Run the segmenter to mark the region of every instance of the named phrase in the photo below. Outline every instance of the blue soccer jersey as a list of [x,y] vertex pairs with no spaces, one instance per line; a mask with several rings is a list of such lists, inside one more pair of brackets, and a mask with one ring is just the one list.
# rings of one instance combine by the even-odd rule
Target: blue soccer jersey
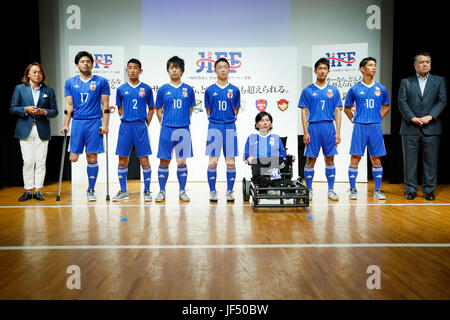
[[160,87],[157,93],[155,108],[163,108],[163,116],[162,125],[168,127],[186,127],[190,125],[190,109],[195,106],[195,96],[193,88],[186,84],[182,83],[177,88],[170,84],[166,84]]
[[116,105],[123,107],[123,112],[121,117],[121,121],[130,122],[143,121],[147,120],[148,111],[147,107],[154,107],[154,102],[152,89],[147,84],[140,82],[138,85],[134,86],[127,82],[119,87],[117,90],[116,99]]
[[208,118],[210,122],[221,124],[225,124],[235,122],[237,118],[234,109],[236,108],[240,108],[240,92],[238,88],[234,85],[230,84],[222,88],[217,84],[213,84],[206,89],[204,97],[205,108],[210,108],[210,114]]
[[250,156],[260,159],[270,157],[286,157],[286,152],[281,139],[277,134],[269,134],[265,136],[258,134],[251,134],[247,139],[244,152],[244,161]]
[[335,116],[334,114],[336,107],[340,107],[342,110],[342,103],[340,94],[338,90],[334,87],[330,85],[327,85],[323,88],[318,87],[316,84],[311,84],[302,91],[298,106],[300,108],[307,108],[309,112],[308,122],[310,123],[326,121],[335,121]]
[[100,76],[94,75],[88,80],[84,82],[78,75],[66,80],[65,85],[65,96],[72,96],[73,104],[73,119],[77,119],[82,120],[100,118],[102,117],[101,102],[101,95],[110,95],[110,87],[107,79]]
[[384,105],[389,105],[390,103],[389,97],[386,88],[377,82],[374,81],[372,85],[368,86],[360,81],[352,87],[351,87],[347,94],[345,102],[345,107],[352,107],[355,103],[355,115],[353,119],[354,123],[368,124],[375,123],[381,123],[382,119],[381,114],[381,107]]

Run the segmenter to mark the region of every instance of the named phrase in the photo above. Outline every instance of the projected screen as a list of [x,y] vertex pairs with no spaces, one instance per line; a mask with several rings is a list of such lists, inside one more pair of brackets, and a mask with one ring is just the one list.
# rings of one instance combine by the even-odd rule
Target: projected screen
[[[216,81],[212,63],[220,57],[226,57],[233,67],[228,80],[240,88],[242,107],[237,122],[239,142],[239,156],[236,162],[240,164],[245,140],[254,129],[254,117],[262,108],[274,115],[274,132],[288,136],[289,153],[298,154],[297,135],[302,135],[300,111],[297,107],[301,91],[314,81],[313,64],[319,57],[328,57],[332,65],[328,83],[337,87],[343,98],[351,86],[360,80],[359,63],[364,56],[374,56],[378,62],[378,70],[374,80],[381,82],[391,94],[393,4],[391,1],[309,0],[242,0],[218,1],[194,0],[190,1],[176,0],[170,1],[150,0],[134,1],[103,0],[91,1],[47,0],[40,2],[40,29],[42,63],[46,67],[49,85],[55,89],[60,110],[64,107],[64,81],[78,73],[72,59],[77,51],[83,49],[94,53],[96,61],[93,73],[107,77],[111,87],[110,105],[114,105],[116,88],[128,80],[124,67],[129,58],[139,58],[143,63],[142,80],[150,85],[156,94],[158,88],[169,81],[165,63],[173,55],[180,55],[186,63],[183,81],[195,88],[197,107],[192,117],[194,144],[194,162],[199,164],[197,169],[190,169],[190,180],[204,181],[206,161],[204,154],[207,119],[203,105],[204,89]],[[335,160],[338,166],[347,166],[352,124],[342,115],[342,142]],[[155,116],[150,126],[152,154],[151,162],[155,164],[160,126]],[[110,151],[115,151],[120,118],[113,114],[110,123]],[[51,122],[52,135],[58,135],[63,122],[63,111]],[[317,160],[316,180],[325,179],[320,168],[324,160]],[[390,134],[390,115],[382,123],[384,134]],[[346,181],[345,170],[340,170],[335,181]],[[365,171],[362,167],[357,181],[366,181]],[[246,173],[242,165],[237,171],[237,180]],[[72,167],[83,172],[82,160]],[[75,180],[78,176],[84,183],[84,174],[72,174]],[[118,160],[111,156],[113,168]],[[219,175],[218,180],[225,178]]]
[[142,44],[149,44],[185,46],[200,45],[228,45],[233,46],[236,41],[245,41],[247,46],[276,45],[284,45],[289,44],[291,35],[290,24],[290,17],[291,0],[272,1],[266,0],[247,0],[211,1],[205,0],[191,1],[177,0],[171,1],[149,0],[142,0]]

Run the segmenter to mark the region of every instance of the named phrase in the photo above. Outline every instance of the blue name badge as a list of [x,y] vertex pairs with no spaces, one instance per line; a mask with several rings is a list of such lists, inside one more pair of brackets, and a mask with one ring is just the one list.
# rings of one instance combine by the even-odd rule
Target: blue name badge
[[273,168],[269,170],[270,178],[270,180],[274,180],[279,179],[281,178],[280,169],[278,168]]

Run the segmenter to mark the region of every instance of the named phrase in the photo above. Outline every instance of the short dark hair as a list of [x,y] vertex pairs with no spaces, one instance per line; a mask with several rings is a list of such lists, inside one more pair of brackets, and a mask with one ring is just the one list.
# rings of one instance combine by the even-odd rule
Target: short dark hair
[[372,57],[367,57],[363,59],[362,60],[360,63],[359,68],[364,67],[366,66],[369,61],[375,61],[373,62],[377,63],[376,59]]
[[316,61],[315,65],[314,66],[314,70],[316,70],[320,64],[323,64],[327,66],[328,70],[330,69],[330,63],[328,59],[324,57]]
[[185,64],[184,60],[180,58],[177,56],[172,56],[167,62],[167,72],[171,64],[175,66],[175,67],[179,67],[182,71],[184,74],[184,70]]
[[131,58],[127,63],[127,67],[129,63],[133,63],[138,65],[140,70],[141,68],[142,70],[142,67],[141,62],[137,59],[135,58]]
[[80,53],[79,51],[75,57],[74,61],[76,65],[78,64],[79,60],[83,57],[88,57],[93,64],[94,60],[93,55],[86,51],[80,51]]
[[417,54],[416,54],[414,58],[414,64],[416,63],[419,56],[425,56],[430,58],[430,63],[431,61],[431,55],[427,52],[421,52]]
[[217,64],[220,62],[226,62],[228,65],[229,67],[230,65],[227,59],[223,57],[221,58],[220,58],[216,61],[214,65],[214,69],[216,69]]
[[261,112],[260,112],[256,115],[255,120],[255,124],[256,124],[260,121],[261,121],[264,116],[268,116],[271,122],[272,123],[273,123],[273,119],[270,113],[266,112],[267,111],[263,111]]

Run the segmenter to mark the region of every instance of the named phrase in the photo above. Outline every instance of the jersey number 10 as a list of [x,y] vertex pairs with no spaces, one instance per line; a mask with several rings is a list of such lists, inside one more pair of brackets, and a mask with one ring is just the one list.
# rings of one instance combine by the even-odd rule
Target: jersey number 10
[[367,109],[372,108],[374,108],[374,99],[366,99],[366,105]]
[[182,100],[180,99],[173,99],[173,107],[176,108],[181,109],[182,105]]
[[226,111],[227,107],[227,101],[220,101],[219,99],[218,104],[219,110],[224,111]]

